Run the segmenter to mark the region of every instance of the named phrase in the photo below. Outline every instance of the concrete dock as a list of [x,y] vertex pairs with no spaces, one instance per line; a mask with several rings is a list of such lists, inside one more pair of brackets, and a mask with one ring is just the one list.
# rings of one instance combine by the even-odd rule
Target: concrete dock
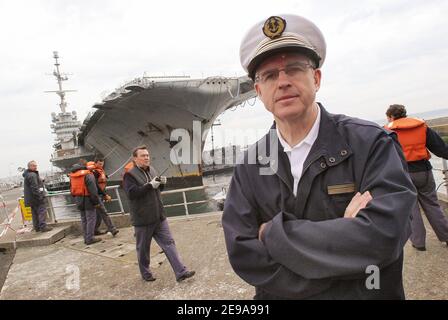
[[[14,260],[0,294],[0,299],[172,299],[252,299],[253,289],[237,277],[231,268],[227,258],[222,230],[220,223],[221,213],[191,218],[172,218],[169,222],[180,255],[185,265],[196,272],[196,276],[181,283],[177,283],[169,263],[159,247],[153,241],[151,249],[151,268],[157,280],[153,282],[146,282],[141,279],[137,264],[133,228],[122,228],[115,239],[109,235],[102,236],[103,241],[86,247],[81,236],[68,236],[52,245],[45,246],[17,248]],[[79,277],[79,282],[75,281]]]
[[[228,261],[221,223],[221,212],[185,217],[169,218],[169,224],[181,257],[187,267],[197,272],[194,277],[178,284],[166,258],[154,241],[151,248],[151,267],[157,280],[153,282],[146,282],[141,279],[137,266],[133,228],[129,227],[120,228],[120,233],[114,238],[110,235],[100,236],[104,241],[87,247],[76,228],[52,244],[43,246],[35,245],[31,247],[18,245],[14,255],[6,251],[0,253],[0,288],[2,269],[5,280],[0,293],[0,300],[57,299],[180,299],[184,300],[215,299],[252,299],[255,290],[239,278],[233,271]],[[448,299],[448,249],[446,244],[438,241],[428,225],[427,252],[421,252],[411,248],[409,241],[405,248],[404,283],[407,299]]]

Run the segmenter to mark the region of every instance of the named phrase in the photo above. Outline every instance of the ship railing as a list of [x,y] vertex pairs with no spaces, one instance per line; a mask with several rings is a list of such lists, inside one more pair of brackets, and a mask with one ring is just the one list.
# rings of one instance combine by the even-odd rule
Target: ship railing
[[225,193],[228,187],[228,183],[216,183],[218,184],[213,184],[187,188],[170,190],[161,192],[162,195],[167,195],[171,194],[182,193],[182,197],[183,201],[179,203],[164,205],[164,208],[169,208],[174,207],[183,206],[185,211],[184,213],[187,217],[190,215],[188,205],[200,204],[204,204],[204,203],[216,201],[212,198],[203,200],[193,201],[187,201],[186,193],[193,191],[203,190],[207,188],[212,188],[221,187]]
[[[58,192],[53,192],[46,195],[47,203],[47,210],[50,221],[54,223],[58,222],[55,212],[55,209],[62,208],[76,207],[77,204],[71,204],[53,205],[52,199],[55,197],[66,196],[71,195],[70,191],[62,191]],[[113,198],[110,202],[118,202],[119,207],[120,211],[114,212],[108,212],[109,215],[120,214],[125,214],[124,209],[121,197],[119,191],[120,185],[110,186],[106,188],[106,191],[114,191],[117,198]]]

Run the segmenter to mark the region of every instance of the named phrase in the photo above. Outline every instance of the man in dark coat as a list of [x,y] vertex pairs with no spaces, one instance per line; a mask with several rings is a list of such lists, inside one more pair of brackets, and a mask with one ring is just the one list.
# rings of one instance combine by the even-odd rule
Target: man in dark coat
[[150,246],[153,237],[164,252],[173,269],[177,281],[179,282],[191,277],[195,274],[195,271],[189,271],[181,261],[165,215],[163,205],[161,201],[160,189],[168,182],[166,176],[158,177],[154,168],[150,166],[150,158],[148,150],[146,146],[139,146],[133,152],[134,167],[124,174],[123,181],[123,186],[130,201],[130,212],[132,224],[135,230],[137,257],[142,278],[146,281],[152,281],[156,280],[150,269]]
[[242,65],[254,81],[258,96],[275,120],[269,133],[247,151],[242,163],[236,166],[225,204],[222,222],[230,263],[237,274],[244,280],[255,287],[255,299],[404,299],[402,279],[403,248],[410,234],[410,215],[416,202],[416,191],[406,171],[406,163],[394,133],[389,133],[374,123],[341,115],[330,114],[315,99],[321,83],[321,67],[325,58],[326,46],[322,33],[313,23],[302,17],[294,15],[272,16],[251,28],[242,42],[240,52]]
[[44,186],[37,169],[37,164],[35,160],[28,162],[27,168],[23,174],[24,180],[24,200],[26,206],[31,207],[32,215],[32,219],[34,231],[39,232],[47,232],[53,230],[46,223],[47,210],[45,204]]
[[98,190],[95,178],[92,172],[86,168],[85,161],[81,161],[80,163],[73,165],[70,175],[71,190],[74,190],[75,183],[77,190],[82,190],[81,194],[74,195],[72,191],[72,194],[75,198],[77,206],[81,214],[81,220],[85,244],[90,245],[101,241],[101,239],[94,237],[94,233],[96,221],[96,209],[100,207],[100,201],[98,193]]

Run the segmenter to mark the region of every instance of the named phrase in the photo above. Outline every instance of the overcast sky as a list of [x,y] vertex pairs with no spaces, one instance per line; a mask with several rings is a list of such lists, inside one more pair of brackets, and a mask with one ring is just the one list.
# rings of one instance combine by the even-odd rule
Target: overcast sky
[[[384,118],[385,109],[392,103],[404,103],[411,113],[447,108],[448,60],[448,1],[399,0],[327,1],[267,1],[261,0],[193,1],[85,0],[69,1],[60,0],[24,1],[0,0],[0,30],[2,46],[0,52],[0,126],[1,142],[0,177],[6,176],[31,159],[37,160],[42,171],[50,168],[49,160],[54,140],[50,127],[52,112],[58,112],[58,96],[43,91],[57,89],[56,80],[50,75],[54,68],[53,51],[58,50],[63,72],[72,74],[64,89],[76,89],[77,93],[68,93],[69,111],[75,110],[82,121],[94,103],[129,80],[144,75],[189,75],[193,77],[216,76],[239,76],[244,74],[238,56],[240,41],[251,25],[272,15],[291,13],[302,15],[315,22],[323,32],[327,42],[327,58],[322,69],[323,81],[318,98],[329,111],[342,113],[372,120]],[[267,130],[273,119],[259,102],[253,106],[225,112],[221,117],[222,127],[216,127],[217,144],[226,131],[247,128]]]

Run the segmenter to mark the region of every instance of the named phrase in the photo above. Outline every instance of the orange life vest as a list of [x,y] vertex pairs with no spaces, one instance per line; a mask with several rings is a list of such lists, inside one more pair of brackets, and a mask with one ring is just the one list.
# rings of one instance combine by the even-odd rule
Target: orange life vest
[[126,165],[124,168],[125,173],[126,173],[134,167],[134,162],[132,161],[127,164]]
[[86,168],[89,170],[93,170],[95,167],[95,163],[94,161],[90,161],[86,163]]
[[401,118],[391,122],[387,125],[385,127],[396,132],[400,143],[401,144],[406,161],[409,162],[421,160],[426,159],[426,160],[430,159],[430,154],[426,147],[426,135],[427,127],[426,123],[422,120],[414,118]]
[[83,169],[69,174],[70,180],[70,191],[72,196],[89,196],[90,194],[85,184],[85,178],[88,174],[92,174],[90,170]]
[[103,168],[97,168],[94,161],[88,161],[86,165],[87,169],[93,171],[91,172],[97,173],[98,177],[97,181],[99,188],[103,191],[105,191],[107,183],[107,177]]
[[107,178],[105,172],[102,168],[96,168],[93,170],[99,174],[98,179],[98,185],[103,192],[106,188],[107,182]]

